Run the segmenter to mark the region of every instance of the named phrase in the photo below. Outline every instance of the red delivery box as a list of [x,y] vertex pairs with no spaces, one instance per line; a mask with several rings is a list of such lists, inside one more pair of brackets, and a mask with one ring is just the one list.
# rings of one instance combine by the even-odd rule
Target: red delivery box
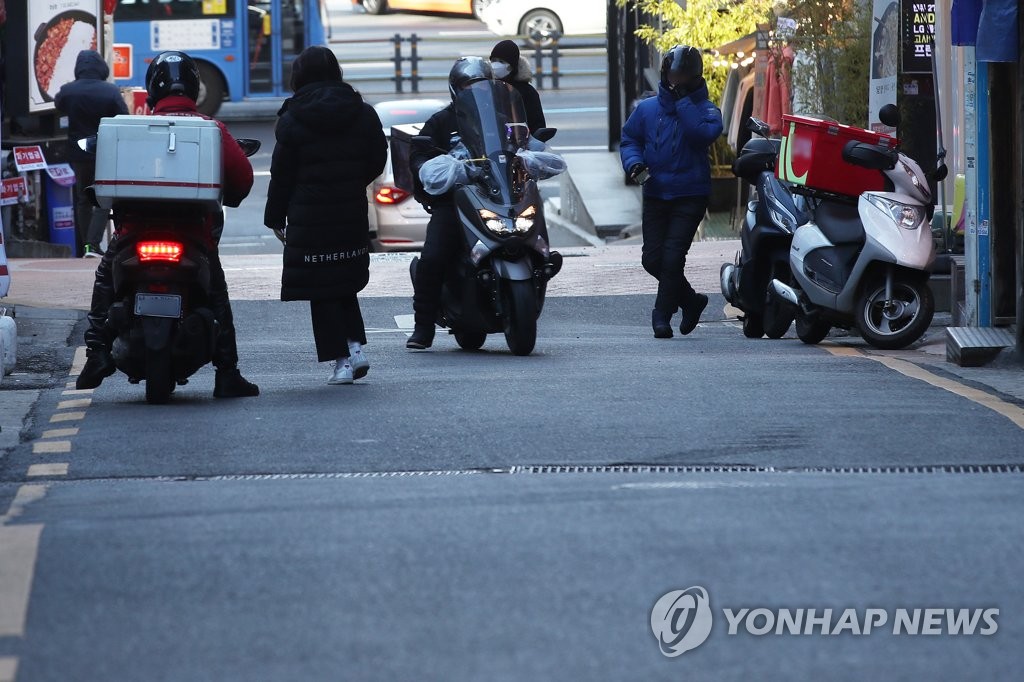
[[842,158],[843,147],[851,140],[884,146],[893,150],[898,144],[898,140],[892,136],[832,122],[792,115],[783,115],[783,139],[775,172],[779,179],[797,185],[796,192],[802,187],[812,190],[845,195],[857,196],[866,191],[884,191],[885,179],[881,171],[867,169],[847,163]]

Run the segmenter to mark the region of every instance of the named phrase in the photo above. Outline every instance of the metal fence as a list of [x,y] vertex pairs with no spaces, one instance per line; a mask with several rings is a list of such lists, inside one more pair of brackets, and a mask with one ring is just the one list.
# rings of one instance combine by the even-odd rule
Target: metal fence
[[[446,89],[449,69],[453,61],[453,56],[421,54],[421,46],[441,43],[451,46],[453,41],[449,38],[419,36],[415,33],[405,36],[396,33],[390,38],[345,40],[331,40],[330,45],[380,45],[390,58],[393,68],[391,75],[346,75],[346,82],[393,82],[396,93],[440,92]],[[518,36],[522,55],[531,60],[534,72],[534,84],[537,89],[560,89],[573,86],[571,82],[573,78],[606,76],[608,68],[574,68],[573,64],[585,59],[604,58],[608,55],[604,34],[588,36],[573,36],[571,42],[555,41],[544,47],[524,46],[525,38]],[[494,37],[460,37],[459,44],[476,43],[493,45]],[[343,59],[343,64],[353,65],[376,63],[382,60],[377,59]],[[433,88],[431,83],[438,83],[439,87]],[[571,80],[568,86],[563,82],[567,79]]]

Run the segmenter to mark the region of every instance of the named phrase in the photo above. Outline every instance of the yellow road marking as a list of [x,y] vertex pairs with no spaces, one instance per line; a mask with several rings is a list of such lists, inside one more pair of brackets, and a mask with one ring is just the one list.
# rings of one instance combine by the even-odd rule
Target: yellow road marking
[[33,454],[50,454],[69,453],[71,450],[71,442],[68,440],[62,440],[58,441],[53,441],[37,442],[33,444]]
[[908,377],[921,381],[959,396],[991,410],[1007,418],[1019,428],[1024,429],[1024,409],[983,391],[965,385],[950,379],[945,378],[928,371],[911,362],[891,357],[866,354],[850,347],[823,345],[832,354],[841,357],[861,357],[875,361]]
[[66,383],[65,388],[68,389],[76,389],[76,381],[71,381]]
[[77,399],[60,401],[57,406],[58,410],[80,409],[89,407],[92,402],[92,398],[83,398],[81,399]]
[[83,345],[76,349],[71,368],[69,372],[69,376],[76,376],[80,375],[86,361],[86,349]]
[[85,416],[85,412],[81,411],[77,411],[73,412],[67,412],[55,414],[50,418],[50,423],[56,423],[82,420]]
[[[0,546],[3,550],[0,554],[0,637],[15,636],[21,638],[24,634],[28,604],[38,550],[39,540],[43,524],[5,525],[11,520],[19,516],[27,505],[40,499],[45,495],[48,486],[37,484],[26,484],[20,486],[9,508],[0,518]],[[17,658],[0,657],[0,682],[14,679],[17,667]]]
[[28,477],[45,476],[67,476],[69,464],[65,463],[46,463],[44,464],[34,464],[29,467],[27,474]]
[[11,657],[0,657],[0,682],[14,682],[16,676],[18,664],[18,659]]
[[41,436],[42,439],[69,438],[79,434],[79,428],[63,428],[61,429],[55,429],[44,431]]

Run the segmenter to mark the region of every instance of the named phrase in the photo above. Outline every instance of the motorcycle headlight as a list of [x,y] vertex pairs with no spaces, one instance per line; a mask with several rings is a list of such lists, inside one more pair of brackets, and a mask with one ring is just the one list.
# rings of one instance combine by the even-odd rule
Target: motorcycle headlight
[[918,228],[925,221],[925,213],[922,208],[905,204],[882,197],[873,195],[868,195],[868,201],[884,212],[891,216],[894,221],[901,227],[912,230]]
[[795,232],[798,226],[796,216],[779,200],[770,184],[766,184],[760,200],[764,202],[773,221],[777,226],[787,230],[790,233]]
[[515,230],[515,226],[512,220],[508,218],[503,218],[496,213],[487,209],[479,209],[479,215],[486,229],[497,236],[504,237],[512,234]]
[[515,221],[515,231],[518,233],[528,233],[533,227],[537,211],[535,206],[530,206],[521,213]]

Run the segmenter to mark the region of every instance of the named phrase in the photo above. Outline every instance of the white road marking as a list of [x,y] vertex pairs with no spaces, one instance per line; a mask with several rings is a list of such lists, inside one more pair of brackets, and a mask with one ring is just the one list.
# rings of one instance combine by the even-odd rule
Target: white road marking
[[92,398],[81,398],[77,399],[73,399],[60,401],[57,406],[57,410],[76,409],[88,408],[92,402]]
[[86,348],[83,346],[79,346],[76,350],[71,368],[69,372],[69,376],[79,376],[86,361]]
[[85,412],[81,411],[74,412],[56,413],[49,419],[50,423],[58,423],[70,421],[77,421],[85,418]]
[[46,463],[44,464],[34,464],[30,466],[26,475],[29,477],[46,476],[67,476],[69,465],[66,463]]
[[62,429],[55,429],[44,431],[41,436],[42,439],[68,438],[79,434],[79,428],[64,428]]
[[18,664],[18,659],[13,657],[0,657],[0,682],[14,682],[16,677]]
[[62,454],[71,452],[71,442],[68,440],[62,440],[58,441],[44,441],[33,443],[33,454]]
[[406,314],[404,315],[395,315],[394,318],[397,326],[399,330],[412,330],[415,326],[415,316],[412,314]]

